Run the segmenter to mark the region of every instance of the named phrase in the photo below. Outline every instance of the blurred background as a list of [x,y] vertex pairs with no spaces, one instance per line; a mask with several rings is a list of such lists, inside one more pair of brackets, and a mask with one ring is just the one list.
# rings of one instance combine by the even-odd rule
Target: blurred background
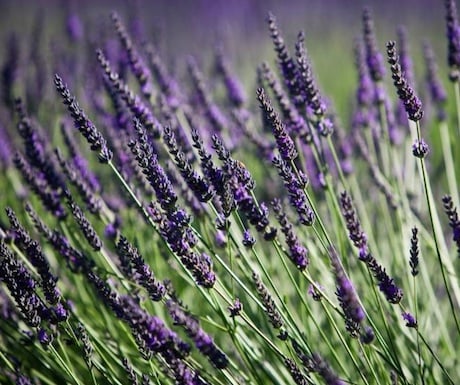
[[[268,12],[275,13],[279,26],[289,46],[293,49],[296,35],[302,29],[306,34],[306,43],[319,84],[326,94],[344,96],[336,109],[344,114],[349,107],[343,103],[352,95],[356,78],[353,61],[353,39],[361,33],[361,14],[364,6],[369,6],[373,12],[379,47],[384,50],[386,41],[396,38],[396,28],[401,25],[406,26],[414,59],[417,80],[423,78],[421,46],[424,39],[428,39],[434,46],[441,68],[445,65],[446,52],[444,18],[444,4],[442,0],[401,0],[379,1],[349,0],[300,0],[288,1],[266,0],[152,0],[76,1],[42,0],[0,0],[0,33],[4,39],[12,33],[32,40],[38,19],[47,24],[45,33],[57,36],[65,34],[72,22],[80,29],[81,39],[91,40],[95,47],[103,47],[107,40],[115,36],[109,15],[113,9],[119,13],[139,44],[147,42],[154,44],[169,64],[175,68],[182,69],[184,60],[188,55],[196,55],[205,69],[213,64],[209,59],[217,45],[223,46],[231,59],[232,66],[250,92],[255,86],[256,67],[263,61],[274,64],[275,56],[265,20]],[[5,54],[6,44],[0,50],[0,56]]]

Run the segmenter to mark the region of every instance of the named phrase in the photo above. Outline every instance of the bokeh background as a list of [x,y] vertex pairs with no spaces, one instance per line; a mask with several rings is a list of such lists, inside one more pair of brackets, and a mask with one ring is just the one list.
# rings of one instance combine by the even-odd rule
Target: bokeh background
[[[269,11],[275,14],[286,40],[293,47],[296,35],[300,29],[306,33],[306,42],[319,83],[326,94],[343,96],[336,107],[339,113],[345,114],[349,106],[343,105],[351,95],[356,77],[353,64],[353,40],[361,31],[361,14],[364,6],[370,6],[374,15],[379,46],[384,50],[386,41],[396,38],[396,28],[400,25],[406,25],[413,53],[417,78],[423,78],[421,48],[423,39],[429,39],[443,64],[446,56],[444,21],[444,5],[442,0],[401,0],[379,1],[349,0],[300,0],[288,1],[266,0],[178,0],[84,1],[33,0],[1,0],[0,5],[0,35],[15,33],[22,36],[31,36],[37,15],[41,15],[48,26],[47,33],[59,35],[66,32],[65,15],[74,14],[81,20],[82,33],[93,41],[95,46],[102,46],[107,37],[100,31],[112,31],[109,14],[113,10],[119,12],[127,23],[131,23],[132,30],[137,30],[139,38],[156,45],[170,65],[180,69],[186,55],[197,55],[205,66],[216,45],[223,45],[232,61],[236,71],[249,91],[254,88],[256,68],[263,60],[273,64],[274,55],[265,20]],[[0,50],[0,54],[4,55],[5,44]]]

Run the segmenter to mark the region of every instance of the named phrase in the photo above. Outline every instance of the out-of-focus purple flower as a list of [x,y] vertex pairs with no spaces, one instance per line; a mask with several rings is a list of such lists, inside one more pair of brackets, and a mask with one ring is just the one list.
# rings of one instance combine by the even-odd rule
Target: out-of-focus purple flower
[[369,344],[374,341],[375,337],[375,334],[373,330],[370,326],[366,326],[361,330],[360,335],[360,341],[364,344]]
[[215,236],[215,240],[218,247],[225,247],[228,241],[224,231],[220,230],[217,230]]
[[305,102],[301,93],[301,87],[299,83],[299,78],[298,69],[295,61],[288,51],[283,38],[277,24],[275,16],[269,12],[267,19],[270,33],[278,59],[278,63],[287,89],[295,105],[298,107],[304,106]]
[[[312,284],[310,284],[308,288],[308,294],[316,301],[321,301],[322,297],[322,293]],[[317,283],[316,282],[316,286],[320,288],[322,290],[323,288]]]
[[352,283],[345,273],[335,249],[331,248],[330,247],[329,252],[337,286],[336,294],[345,317],[346,328],[352,337],[357,338],[359,335],[361,324],[365,317],[364,311],[360,303]]
[[438,67],[436,61],[435,55],[431,46],[428,42],[425,42],[423,46],[424,58],[425,58],[426,72],[425,79],[429,92],[429,94],[436,107],[437,111],[437,117],[440,122],[446,120],[447,116],[445,109],[445,105],[447,101],[447,94],[439,76],[439,72]]
[[184,310],[175,301],[169,300],[166,303],[170,315],[173,320],[174,324],[183,327],[190,338],[194,340],[195,345],[202,354],[206,355],[212,364],[219,369],[225,369],[228,365],[228,359],[224,353],[217,347],[210,336],[201,328],[197,319]]
[[239,299],[240,298],[236,298],[232,305],[229,306],[228,309],[230,313],[230,317],[234,318],[235,317],[239,315],[243,309],[243,306]]
[[446,31],[448,46],[448,64],[451,71],[449,76],[451,81],[458,81],[459,77],[460,63],[460,25],[458,19],[457,8],[455,0],[445,0],[446,18]]
[[136,49],[125,27],[116,12],[112,12],[111,17],[120,40],[127,54],[130,67],[141,87],[142,92],[147,100],[150,98],[153,91],[152,76],[150,70],[143,61],[142,58]]
[[126,83],[121,79],[119,74],[113,71],[109,62],[101,50],[97,50],[97,57],[98,61],[114,92],[118,93],[133,114],[152,135],[157,140],[160,136],[161,129],[160,131],[159,123],[152,113],[151,109],[135,94],[131,91]]
[[369,69],[369,72],[374,82],[378,82],[382,80],[384,76],[385,72],[384,62],[383,55],[379,51],[377,45],[374,27],[374,22],[370,10],[367,6],[363,11],[362,17],[363,35],[365,46],[365,52],[367,65]]
[[410,328],[417,328],[417,322],[415,318],[411,313],[407,312],[402,312],[402,317],[406,322],[406,326]]
[[216,64],[216,70],[219,75],[223,78],[225,84],[228,97],[232,105],[238,108],[242,107],[246,100],[246,96],[243,88],[239,80],[231,71],[230,66],[228,60],[221,46],[217,51],[215,60]]
[[256,241],[256,240],[252,235],[249,230],[245,230],[243,234],[243,238],[242,242],[244,246],[250,248],[255,245]]
[[311,357],[310,364],[310,370],[314,372],[318,373],[318,375],[322,377],[324,381],[327,385],[346,385],[346,383],[338,377],[330,367],[328,363],[317,353],[313,353]]
[[76,42],[77,42],[81,41],[84,35],[84,30],[82,22],[80,18],[77,13],[73,12],[69,12],[67,16],[66,23],[66,30],[69,37],[71,41]]
[[308,379],[306,377],[302,372],[294,360],[287,358],[286,358],[284,362],[290,374],[296,385],[308,385],[309,383]]
[[195,59],[191,56],[188,61],[188,70],[190,74],[197,94],[200,107],[204,110],[206,117],[211,124],[214,132],[223,132],[228,125],[227,119],[224,115],[221,110],[213,101],[210,93],[206,85],[202,74]]
[[426,157],[426,156],[429,152],[429,147],[427,143],[425,142],[423,138],[419,139],[415,139],[413,144],[412,147],[412,154],[416,157],[422,159]]

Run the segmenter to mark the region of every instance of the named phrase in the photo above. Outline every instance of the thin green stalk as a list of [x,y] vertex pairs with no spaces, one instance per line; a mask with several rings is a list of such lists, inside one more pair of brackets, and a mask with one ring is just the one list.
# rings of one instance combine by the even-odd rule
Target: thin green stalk
[[[444,285],[445,287],[452,313],[456,326],[458,334],[460,335],[460,325],[456,314],[456,310],[449,287],[444,267],[444,263],[441,255],[434,217],[436,214],[433,209],[432,195],[430,186],[429,185],[429,180],[425,165],[425,162],[423,158],[420,158],[420,163],[421,172],[430,220],[435,247],[436,253],[440,267]],[[416,125],[417,137],[419,141],[421,140],[420,127],[419,120],[415,123]],[[455,276],[451,276],[451,280],[454,280],[454,285],[458,284],[455,279]],[[459,299],[457,297],[457,302]]]
[[460,84],[459,80],[457,80],[453,82],[455,97],[456,108],[457,118],[457,125],[460,135]]
[[452,385],[456,384],[453,380],[436,354],[426,340],[421,333],[417,330],[418,335],[419,335],[421,340],[429,351],[447,378]]
[[448,126],[447,121],[444,120],[439,123],[440,140],[441,139],[444,162],[446,169],[446,175],[449,192],[454,201],[455,206],[459,208],[459,200],[460,198],[457,186],[458,186],[453,157],[452,154],[452,149],[449,130]]
[[330,321],[334,330],[345,348],[352,361],[352,362],[362,379],[365,384],[369,384],[363,372],[358,364],[358,363],[354,357],[353,353],[351,351],[349,346],[344,339],[342,334],[341,334],[335,321],[326,306],[321,302],[323,309],[326,313],[328,318]]

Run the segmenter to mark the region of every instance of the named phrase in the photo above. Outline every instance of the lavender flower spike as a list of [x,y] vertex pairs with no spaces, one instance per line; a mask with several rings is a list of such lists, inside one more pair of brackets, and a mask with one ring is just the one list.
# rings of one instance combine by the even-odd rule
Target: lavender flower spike
[[393,304],[398,304],[401,300],[403,296],[403,291],[395,284],[393,279],[388,276],[385,269],[378,263],[369,250],[367,242],[367,236],[362,230],[350,197],[346,191],[341,193],[340,202],[342,213],[346,221],[350,239],[351,239],[356,247],[359,248],[359,257],[361,261],[365,262],[369,270],[373,275],[376,278],[379,289],[385,296],[388,301]]
[[409,119],[415,122],[419,121],[423,116],[422,104],[419,98],[415,94],[414,90],[409,84],[404,74],[403,73],[395,47],[396,43],[390,40],[387,44],[387,50],[388,62],[391,66],[392,78],[400,99],[404,104]]
[[448,43],[448,64],[451,71],[449,77],[451,81],[458,81],[460,74],[460,25],[458,20],[457,9],[455,0],[445,0],[446,16],[446,32]]
[[74,97],[71,95],[69,90],[59,75],[55,74],[55,80],[54,80],[57,90],[62,97],[64,102],[74,121],[75,126],[82,134],[90,145],[92,151],[99,151],[99,160],[103,163],[107,163],[112,159],[113,153],[107,146],[107,142],[101,133],[89,119],[80,107]]
[[344,312],[346,328],[352,337],[356,338],[359,336],[360,326],[365,317],[364,311],[359,301],[352,283],[348,277],[347,277],[336,252],[332,247],[329,251],[331,259],[331,263],[333,268],[337,287],[336,295]]
[[274,110],[263,88],[259,88],[257,91],[257,98],[265,116],[265,119],[269,124],[275,138],[278,149],[282,157],[287,163],[297,158],[297,151],[294,143],[289,135],[286,130],[286,128],[280,119],[278,114]]

